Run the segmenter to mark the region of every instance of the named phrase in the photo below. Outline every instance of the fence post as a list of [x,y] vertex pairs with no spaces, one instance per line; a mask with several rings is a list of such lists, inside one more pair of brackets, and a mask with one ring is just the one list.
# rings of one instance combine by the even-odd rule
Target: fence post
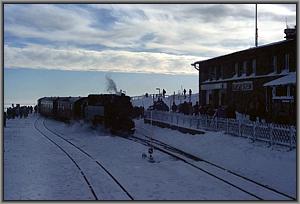
[[218,123],[218,117],[216,117],[216,128],[218,132],[218,126],[219,128]]
[[151,129],[152,127],[152,111],[150,111],[151,124]]
[[253,124],[253,139],[256,140],[256,123],[257,125],[256,120]]
[[270,144],[273,145],[274,144],[273,131],[273,125],[271,122],[270,127],[270,134],[269,132],[270,136]]
[[242,136],[241,126],[241,122],[242,121],[238,120],[239,132],[239,136]]
[[226,133],[229,134],[229,118],[227,118],[226,121],[226,126],[227,124],[226,129]]
[[290,142],[289,140],[290,144],[290,150],[292,150],[292,142],[293,132],[293,128],[294,127],[290,126],[289,137]]

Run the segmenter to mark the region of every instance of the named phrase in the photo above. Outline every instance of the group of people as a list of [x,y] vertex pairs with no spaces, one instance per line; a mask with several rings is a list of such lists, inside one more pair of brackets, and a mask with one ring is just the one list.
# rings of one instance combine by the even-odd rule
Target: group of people
[[[157,99],[158,96],[158,99],[161,95],[164,99],[166,97],[166,93],[167,93],[165,89],[162,89],[162,95],[158,94],[155,95]],[[184,97],[185,100],[187,96],[187,90],[185,89],[183,89],[182,93]],[[190,88],[188,92],[189,96],[189,99],[191,99],[192,91]],[[145,97],[149,97],[149,94],[147,93],[145,93]],[[174,95],[175,98],[175,91],[173,95]],[[154,98],[154,95],[153,96]]]
[[3,123],[4,121],[4,127],[6,127],[6,120],[8,119],[23,118],[27,118],[29,114],[32,114],[34,110],[35,114],[37,111],[37,106],[33,107],[34,106],[20,106],[18,103],[15,107],[13,103],[12,106],[13,107],[8,107],[6,113],[5,111],[3,116],[4,118]]
[[235,118],[235,111],[234,107],[230,106],[224,107],[220,106],[216,109],[211,105],[210,104],[201,106],[199,105],[198,100],[193,106],[192,102],[188,102],[184,101],[185,102],[178,105],[176,105],[174,101],[173,104],[171,108],[172,110],[172,112],[176,112],[185,114],[186,115],[196,115],[194,116],[203,115],[207,115],[212,117]]
[[[191,100],[192,91],[193,90],[189,89],[189,97]],[[187,93],[186,89],[183,90],[184,98],[185,100],[186,98],[186,91]]]
[[162,98],[158,98],[158,99],[156,102],[155,100],[153,105],[149,107],[149,110],[156,110],[165,111],[169,111],[169,108],[165,102],[164,104],[164,100],[163,102]]

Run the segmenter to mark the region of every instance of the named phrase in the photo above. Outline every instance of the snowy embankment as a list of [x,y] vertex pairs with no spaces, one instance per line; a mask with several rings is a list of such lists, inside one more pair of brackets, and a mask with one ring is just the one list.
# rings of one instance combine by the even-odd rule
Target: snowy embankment
[[[135,200],[251,200],[255,198],[190,166],[158,151],[154,152],[155,163],[150,163],[141,156],[148,151],[147,147],[119,137],[115,137],[100,129],[92,129],[89,125],[78,123],[65,124],[54,120],[46,119],[45,124],[51,129],[59,133],[69,141],[79,146],[100,162],[122,184]],[[66,200],[76,199],[81,200],[93,199],[91,194],[78,170],[64,154],[35,130],[33,124],[38,117],[31,116],[26,119],[8,120],[7,126],[4,130],[4,200],[14,199],[27,200],[33,199]],[[274,150],[258,143],[250,143],[246,139],[229,136],[218,133],[209,133],[198,135],[190,135],[167,129],[152,127],[144,124],[142,120],[137,120],[136,125],[138,129],[136,137],[139,131],[153,132],[153,136],[188,152],[194,154],[263,183],[294,196],[296,192],[296,150],[288,152],[283,149]],[[86,157],[80,156],[75,159],[86,174],[93,187],[100,190],[96,191],[98,198],[112,200],[120,200],[124,199],[114,188],[108,187],[107,183],[103,183],[103,179],[108,181],[110,177],[104,178],[105,174],[101,173],[102,178],[94,176],[99,171],[97,168],[86,170]],[[66,150],[72,155],[80,154],[66,145]],[[44,132],[54,140],[57,140],[56,136],[46,131]]]

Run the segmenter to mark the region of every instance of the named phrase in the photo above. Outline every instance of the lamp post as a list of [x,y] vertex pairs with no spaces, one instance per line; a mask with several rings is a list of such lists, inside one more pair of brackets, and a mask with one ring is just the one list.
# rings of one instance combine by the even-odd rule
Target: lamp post
[[197,68],[197,63],[194,63],[190,65],[193,66],[197,71],[198,69],[199,75],[199,79],[198,77],[199,81],[199,89],[198,98],[199,104],[202,104],[200,100],[201,96],[201,84],[200,77],[201,79],[200,74],[200,65],[198,62],[198,66]]
[[157,91],[158,89],[159,93],[158,96],[160,96],[160,92],[160,88],[156,88]]

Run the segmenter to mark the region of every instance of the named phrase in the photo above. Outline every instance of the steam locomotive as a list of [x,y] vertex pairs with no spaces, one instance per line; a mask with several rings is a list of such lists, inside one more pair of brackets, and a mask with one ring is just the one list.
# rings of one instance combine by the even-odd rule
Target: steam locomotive
[[130,101],[130,97],[126,96],[122,92],[120,95],[116,94],[91,94],[86,97],[45,97],[38,99],[38,110],[41,115],[54,118],[60,120],[64,121],[77,120],[84,120],[90,122],[95,126],[99,124],[103,124],[105,128],[109,129],[112,133],[116,133],[123,132],[133,134],[135,130],[135,125],[132,119],[133,111],[133,107]]

